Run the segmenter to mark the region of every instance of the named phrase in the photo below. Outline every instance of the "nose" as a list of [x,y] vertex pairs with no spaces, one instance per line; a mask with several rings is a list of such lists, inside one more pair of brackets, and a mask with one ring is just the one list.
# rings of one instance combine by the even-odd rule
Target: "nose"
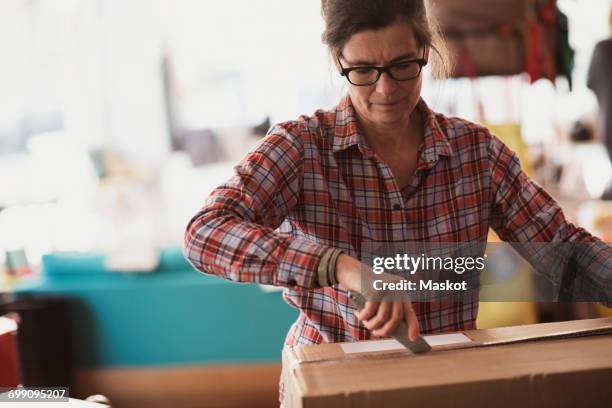
[[376,84],[376,92],[377,92],[385,96],[389,96],[394,92],[397,87],[397,83],[385,72],[380,77]]

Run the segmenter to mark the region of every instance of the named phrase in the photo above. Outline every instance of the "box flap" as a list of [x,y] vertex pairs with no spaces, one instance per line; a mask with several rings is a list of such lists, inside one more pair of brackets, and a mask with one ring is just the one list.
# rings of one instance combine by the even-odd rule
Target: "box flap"
[[[506,344],[536,340],[597,334],[612,333],[612,317],[602,318],[527,325],[478,330],[470,330],[460,332],[472,341],[467,342],[435,344],[437,338],[445,335],[424,336],[428,342],[433,343],[432,349],[429,353],[441,351],[486,346]],[[411,355],[412,353],[397,343],[396,347],[392,348],[387,344],[388,340],[368,340],[363,342],[373,343],[373,350],[380,344],[380,351],[370,351],[366,353],[346,353],[343,349],[342,345],[347,343],[330,343],[315,345],[310,345],[291,348],[292,364],[298,364],[327,361],[344,360],[358,358],[380,358],[387,356]]]
[[612,317],[605,318],[591,319],[558,322],[534,324],[518,326],[496,328],[490,329],[465,331],[466,334],[482,345],[494,345],[505,344],[551,338],[579,336],[585,336],[593,334],[612,333]]

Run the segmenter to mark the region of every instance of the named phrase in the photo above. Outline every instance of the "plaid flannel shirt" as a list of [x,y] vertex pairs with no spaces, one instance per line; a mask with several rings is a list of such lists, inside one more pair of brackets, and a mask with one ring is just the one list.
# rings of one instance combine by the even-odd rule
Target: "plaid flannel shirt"
[[[274,126],[267,135],[235,168],[235,175],[212,193],[203,207],[189,223],[185,237],[185,256],[199,271],[239,282],[250,282],[285,287],[284,300],[301,312],[287,336],[286,345],[362,340],[370,338],[370,332],[355,317],[345,289],[340,286],[320,287],[317,280],[317,268],[322,255],[330,248],[337,248],[359,260],[362,244],[395,241],[460,242],[486,242],[490,226],[506,242],[597,241],[591,235],[567,222],[560,208],[546,192],[523,173],[517,156],[485,128],[467,121],[434,113],[422,99],[417,106],[424,120],[425,132],[416,171],[409,185],[400,191],[389,167],[368,147],[359,129],[350,97],[346,96],[337,107]],[[415,309],[423,333],[474,329],[479,306],[476,298],[473,302],[415,303]]]

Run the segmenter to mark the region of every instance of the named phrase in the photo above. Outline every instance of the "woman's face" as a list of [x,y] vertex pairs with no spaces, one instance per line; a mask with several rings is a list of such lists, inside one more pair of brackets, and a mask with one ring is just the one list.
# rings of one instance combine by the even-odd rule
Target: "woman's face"
[[[379,79],[375,84],[367,86],[356,86],[349,83],[349,93],[354,107],[360,119],[376,126],[383,126],[406,125],[412,112],[419,101],[422,83],[422,75],[408,81],[398,81],[391,79],[387,73],[381,75]],[[411,26],[406,23],[397,23],[382,29],[365,31],[354,34],[344,46],[340,58],[343,68],[358,66],[385,66],[393,62],[408,58],[417,59],[423,57],[423,48],[418,45]]]

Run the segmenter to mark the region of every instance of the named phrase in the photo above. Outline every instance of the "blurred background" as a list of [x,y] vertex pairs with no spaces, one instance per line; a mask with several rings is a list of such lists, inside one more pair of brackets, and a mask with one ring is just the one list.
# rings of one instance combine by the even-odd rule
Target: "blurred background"
[[[0,5],[0,284],[2,293],[0,312],[19,316],[17,376],[26,385],[70,384],[76,397],[103,393],[117,406],[270,406],[276,401],[281,347],[286,333],[298,313],[282,302],[279,292],[255,286],[233,284],[194,272],[180,255],[183,230],[211,190],[231,176],[233,167],[260,139],[272,124],[336,105],[346,90],[319,38],[323,29],[318,1],[278,0],[251,2],[244,0],[1,0]],[[612,165],[602,142],[601,116],[595,94],[587,86],[587,76],[595,43],[610,37],[610,0],[438,0],[438,16],[455,58],[454,78],[437,82],[426,67],[423,97],[434,110],[485,124],[519,154],[524,169],[560,202],[568,218],[609,242],[612,238],[612,202],[600,199],[612,178]],[[592,317],[606,312],[594,305],[555,306],[522,304],[483,304],[478,324],[482,327],[529,323],[548,319]]]

